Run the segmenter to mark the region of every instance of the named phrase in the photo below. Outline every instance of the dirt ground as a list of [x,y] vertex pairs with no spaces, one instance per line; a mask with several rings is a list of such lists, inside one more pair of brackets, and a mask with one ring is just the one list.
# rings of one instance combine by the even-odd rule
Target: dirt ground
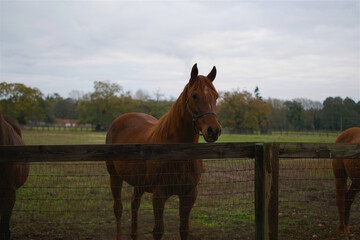
[[[115,239],[115,219],[112,208],[112,198],[109,186],[109,180],[104,163],[53,164],[33,164],[31,174],[25,186],[19,190],[11,225],[12,239]],[[248,159],[229,159],[227,160],[205,160],[205,166],[207,170],[203,175],[199,187],[199,195],[191,214],[191,234],[190,239],[255,239],[254,208],[254,160]],[[341,239],[337,226],[337,212],[335,202],[335,193],[330,160],[293,159],[280,161],[279,218],[279,239]],[[152,239],[153,216],[151,198],[151,194],[144,194],[141,204],[138,227],[139,239]],[[178,198],[174,196],[167,201],[165,212],[165,234],[163,239],[180,239],[179,234]],[[123,189],[123,195],[124,211],[122,219],[122,231],[124,239],[130,239],[130,210],[131,188],[126,185]],[[360,239],[360,196],[358,196],[352,207],[350,222],[351,230],[354,235],[353,240]]]

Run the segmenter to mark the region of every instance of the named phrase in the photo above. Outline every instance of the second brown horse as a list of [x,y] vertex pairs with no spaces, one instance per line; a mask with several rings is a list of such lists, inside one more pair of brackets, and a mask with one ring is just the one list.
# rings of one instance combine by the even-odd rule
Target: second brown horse
[[[338,209],[339,227],[343,234],[348,238],[350,238],[350,233],[348,228],[350,213],[351,206],[354,200],[355,196],[360,190],[360,159],[333,159],[332,162],[333,170],[335,178],[336,194],[336,201]],[[336,143],[349,143],[360,144],[360,127],[354,127],[346,130],[339,134],[336,140]],[[347,181],[348,177],[351,181],[350,189],[347,189]]]
[[[121,115],[113,121],[107,133],[106,144],[119,143],[123,144],[130,143],[197,143],[201,132],[207,142],[215,142],[222,131],[216,116],[216,101],[219,96],[212,83],[217,75],[215,66],[207,76],[198,75],[198,69],[196,64],[192,67],[190,79],[183,91],[168,112],[158,120],[151,116],[143,113],[129,113]],[[132,161],[122,159],[118,161],[107,161],[107,168],[110,175],[111,188],[114,200],[114,211],[117,223],[117,240],[121,239],[121,221],[122,209],[121,192],[123,180],[134,187],[131,206],[132,210],[132,218],[131,237],[137,240],[137,217],[141,199],[144,192],[149,192],[153,194],[153,208],[155,221],[153,232],[154,239],[161,239],[164,232],[163,212],[165,203],[170,196],[179,195],[180,233],[181,239],[187,239],[189,234],[189,215],[197,196],[197,186],[203,170],[202,160],[192,160],[174,161],[170,159],[166,161],[148,161],[144,160]]]

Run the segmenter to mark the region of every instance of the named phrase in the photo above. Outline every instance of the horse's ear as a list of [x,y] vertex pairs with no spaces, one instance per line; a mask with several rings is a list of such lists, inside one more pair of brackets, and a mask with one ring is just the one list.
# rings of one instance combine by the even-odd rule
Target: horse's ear
[[198,75],[198,71],[197,64],[196,62],[192,68],[191,73],[191,79],[195,79]]
[[207,78],[208,78],[212,81],[215,79],[217,72],[215,65],[209,74],[208,74]]

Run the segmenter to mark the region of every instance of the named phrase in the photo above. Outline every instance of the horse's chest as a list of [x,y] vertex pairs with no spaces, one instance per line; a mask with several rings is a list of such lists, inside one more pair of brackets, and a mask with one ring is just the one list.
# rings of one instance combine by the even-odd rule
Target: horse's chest
[[158,187],[165,189],[170,194],[180,194],[179,192],[185,191],[185,189],[191,189],[197,185],[200,179],[203,169],[202,164],[202,160],[192,160],[190,161],[155,161],[149,164],[147,170],[147,181],[153,188]]

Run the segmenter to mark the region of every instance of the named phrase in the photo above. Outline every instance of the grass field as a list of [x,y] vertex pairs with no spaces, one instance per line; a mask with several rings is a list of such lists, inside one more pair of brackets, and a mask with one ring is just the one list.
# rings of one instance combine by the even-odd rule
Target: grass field
[[[29,145],[33,145],[64,144],[104,144],[105,140],[106,132],[97,132],[63,131],[36,131],[26,130],[22,132],[25,143]],[[277,134],[267,135],[236,134],[224,134],[219,137],[218,142],[308,142],[327,143],[331,143],[335,142],[336,135],[335,133],[323,134],[313,134],[291,133],[286,133],[282,134],[278,133]],[[203,138],[201,137],[199,142],[204,142]]]
[[[112,198],[109,186],[108,174],[104,163],[32,163],[31,173],[26,184],[19,190],[11,227],[14,239],[115,239],[115,219],[112,209]],[[226,160],[208,160],[204,162],[206,170],[202,177],[199,187],[199,195],[191,215],[191,239],[254,239],[255,234],[254,215],[254,159],[228,159]],[[326,159],[297,159],[293,160],[280,160],[279,239],[338,239],[336,210],[331,165],[331,161]],[[26,144],[103,144],[105,140],[105,133],[60,131],[35,131],[25,130],[23,136]],[[334,143],[336,134],[290,134],[256,135],[222,135],[218,142],[311,142]],[[172,197],[167,202],[165,212],[165,234],[163,239],[179,239],[178,198]],[[139,227],[140,239],[152,239],[153,216],[152,212],[151,195],[146,193],[142,200],[139,215]],[[130,225],[130,202],[132,191],[129,185],[123,187],[123,197],[124,211],[122,219],[124,239],[129,239]],[[357,240],[360,235],[360,203],[359,198],[354,204],[350,221]]]

